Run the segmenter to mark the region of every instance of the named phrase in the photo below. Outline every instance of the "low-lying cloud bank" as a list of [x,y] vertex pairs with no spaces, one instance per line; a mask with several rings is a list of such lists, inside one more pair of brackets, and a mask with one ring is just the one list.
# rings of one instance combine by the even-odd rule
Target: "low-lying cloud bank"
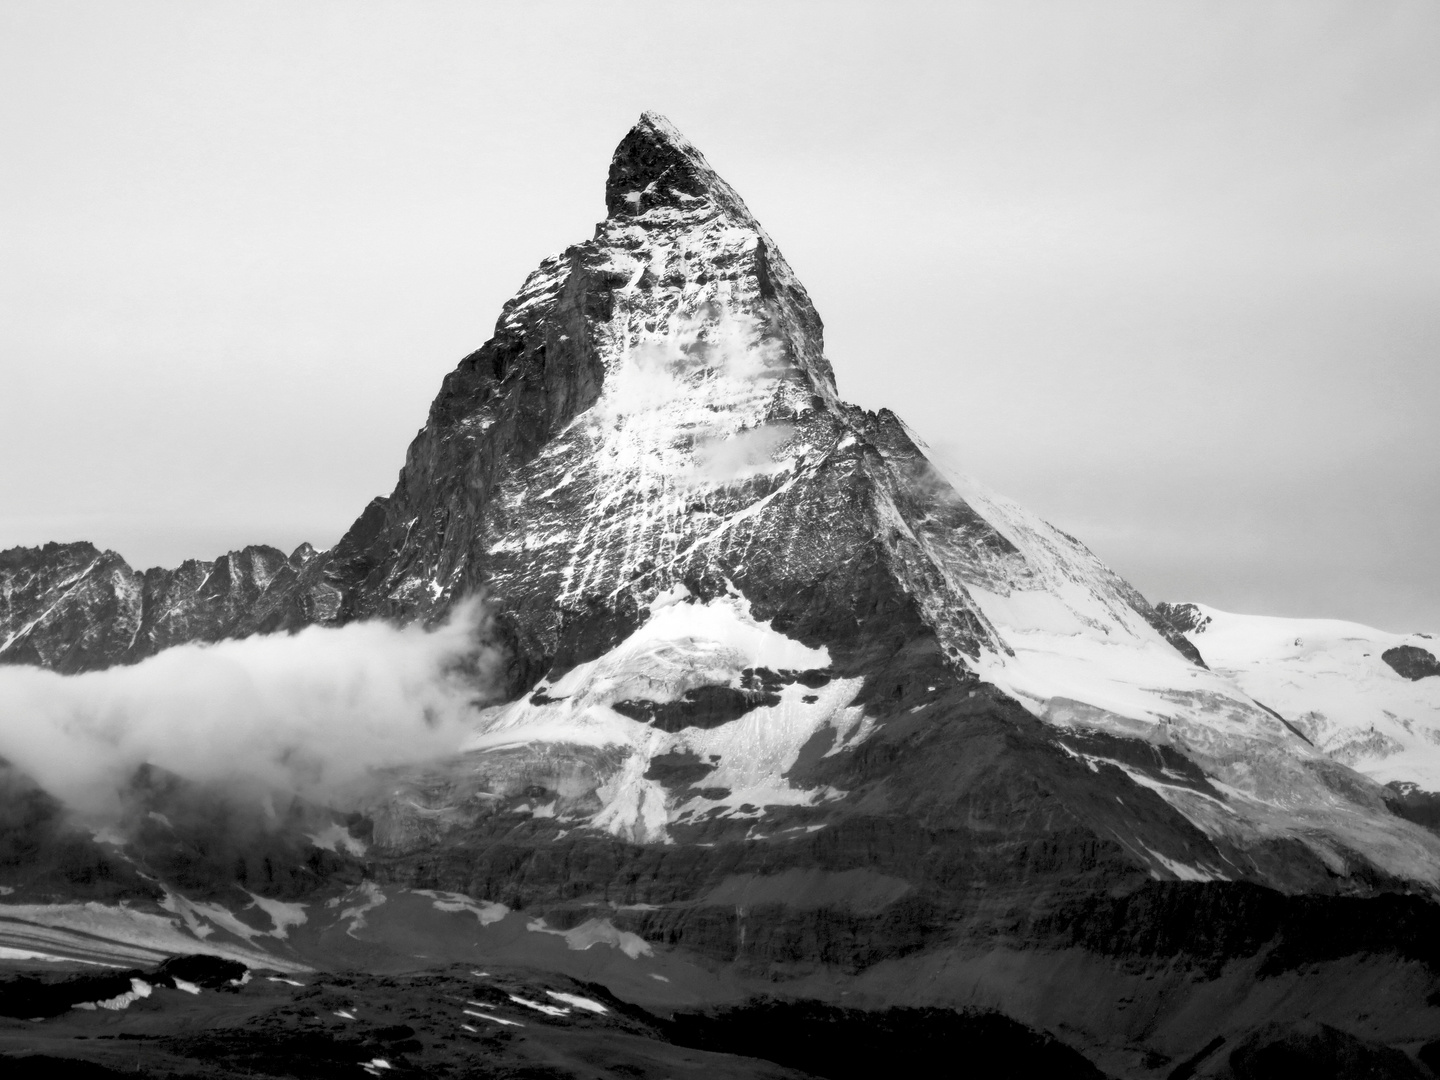
[[126,784],[142,764],[154,765],[197,783],[296,795],[314,803],[332,800],[377,768],[421,762],[456,750],[497,666],[496,653],[485,642],[485,620],[478,600],[458,606],[448,622],[434,629],[371,622],[169,649],[136,665],[67,677],[36,668],[0,667],[0,755],[82,815],[105,818],[119,811]]

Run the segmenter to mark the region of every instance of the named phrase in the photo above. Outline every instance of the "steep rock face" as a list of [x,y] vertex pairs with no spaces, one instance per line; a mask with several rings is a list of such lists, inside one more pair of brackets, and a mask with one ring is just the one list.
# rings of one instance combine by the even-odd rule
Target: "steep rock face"
[[[650,598],[682,582],[711,597],[727,580],[785,626],[814,626],[827,641],[864,621],[864,602],[908,604],[954,658],[1007,648],[968,593],[967,584],[1005,585],[1036,574],[1009,539],[947,487],[892,413],[868,414],[840,403],[823,349],[821,320],[779,251],[735,194],[681,135],[660,118],[648,114],[617,148],[606,190],[607,217],[592,240],[543,263],[503,312],[494,337],[447,378],[390,497],[373,502],[334,551],[311,566],[282,608],[267,600],[249,625],[259,630],[372,615],[432,618],[467,593],[483,588],[510,633],[517,693],[548,670],[615,645]],[[1183,651],[1188,648],[1130,587],[1109,574],[1104,601],[1138,622],[1159,625]]]
[[139,627],[141,606],[137,576],[121,558],[112,552],[101,553],[88,543],[50,544],[38,549],[13,548],[0,554],[0,600],[3,635],[0,639],[0,658],[12,663],[30,663],[69,672],[106,666],[125,652]]
[[[605,193],[609,215],[590,240],[542,263],[500,315],[495,336],[447,377],[390,496],[371,503],[338,546],[257,604],[246,632],[378,616],[435,620],[466,594],[484,593],[510,662],[507,691],[518,700],[486,717],[470,751],[524,771],[566,753],[574,776],[591,776],[592,823],[637,842],[661,840],[685,819],[830,798],[787,779],[814,745],[822,758],[862,743],[899,700],[920,708],[926,694],[981,680],[999,687],[1056,730],[1095,731],[1173,751],[1225,787],[1224,797],[1100,754],[1074,753],[1083,768],[1119,767],[1215,842],[1259,852],[1292,838],[1338,875],[1372,862],[1384,876],[1436,880],[1435,840],[1390,815],[1381,790],[1328,758],[1229,680],[1205,670],[1191,642],[1076,540],[966,479],[943,477],[896,416],[843,404],[824,354],[821,321],[779,249],[693,146],[661,118],[647,114],[618,146]],[[745,695],[747,671],[778,667],[769,652],[810,650],[787,666],[827,681],[823,691],[793,681],[713,731],[660,716],[696,707],[696,693]],[[1254,860],[1191,862],[1128,842],[1134,857],[1157,873],[1247,877]],[[666,786],[655,759],[708,762],[712,770],[689,786]],[[770,634],[759,651],[736,644]]]
[[1402,677],[1414,681],[1432,677],[1440,677],[1440,660],[1431,652],[1416,645],[1400,645],[1386,650],[1381,655],[1382,660]]
[[1191,603],[1173,603],[1162,601],[1155,605],[1156,612],[1163,619],[1177,632],[1184,636],[1197,632],[1202,632],[1209,621],[1209,617],[1202,610],[1199,605]]
[[250,546],[212,561],[188,560],[176,569],[133,570],[119,555],[84,542],[0,551],[0,663],[32,664],[67,673],[95,670],[122,663],[133,663],[170,646],[193,641],[214,641],[230,635],[269,590],[283,588],[315,553],[305,544],[289,557],[271,546]]

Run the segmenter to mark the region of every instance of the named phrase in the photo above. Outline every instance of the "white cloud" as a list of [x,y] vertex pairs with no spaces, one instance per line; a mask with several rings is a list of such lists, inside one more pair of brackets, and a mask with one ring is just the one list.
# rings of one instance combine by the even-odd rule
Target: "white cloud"
[[485,621],[478,601],[460,605],[447,623],[434,629],[371,622],[169,649],[134,666],[69,676],[31,667],[0,667],[0,754],[80,814],[105,817],[119,809],[122,788],[138,766],[149,763],[200,783],[300,794],[316,802],[331,798],[375,768],[425,760],[453,751],[467,732],[467,723],[495,665],[495,652],[483,642]]

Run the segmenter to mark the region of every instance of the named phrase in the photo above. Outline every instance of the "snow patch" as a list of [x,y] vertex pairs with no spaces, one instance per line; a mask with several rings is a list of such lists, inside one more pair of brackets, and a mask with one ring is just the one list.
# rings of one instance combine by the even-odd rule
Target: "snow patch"
[[430,898],[435,909],[444,912],[468,912],[474,915],[482,927],[501,921],[509,912],[508,907],[499,903],[476,901],[464,894],[444,891],[415,889],[410,892]]
[[1142,846],[1151,858],[1158,862],[1179,880],[1197,882],[1223,880],[1227,880],[1226,876],[1210,869],[1189,865],[1167,857],[1142,842]]
[[305,924],[307,920],[304,903],[289,903],[262,897],[251,893],[253,905],[263,911],[271,920],[275,928],[268,934],[278,939],[285,939],[290,929]]
[[[516,1027],[525,1027],[523,1023],[499,1017],[489,1013],[476,1011],[468,1009],[464,1009],[462,1014],[474,1017],[505,1026]],[[482,1003],[472,1002],[470,1004],[480,1005]]]
[[337,823],[333,823],[317,833],[307,834],[307,838],[318,848],[359,857],[364,856],[367,850],[365,842],[352,836],[347,828]]
[[73,1008],[91,1011],[102,1009],[113,1011],[120,1011],[126,1009],[135,1002],[149,997],[153,992],[153,987],[143,980],[136,978],[131,978],[131,990],[111,998],[89,1002],[77,1003]]
[[597,944],[603,944],[618,949],[633,960],[642,956],[653,957],[653,947],[637,934],[619,930],[607,919],[590,919],[569,930],[561,931],[549,927],[542,917],[527,922],[527,931],[549,934],[564,938],[568,949],[575,951],[584,951]]
[[[353,937],[367,925],[366,915],[386,903],[387,899],[379,886],[372,882],[367,881],[347,892],[346,896],[359,902],[340,910],[339,919],[350,921],[346,931],[347,935]],[[327,901],[327,907],[337,907],[346,901],[345,897],[337,897]]]
[[594,1013],[603,1015],[610,1011],[607,1007],[593,1000],[569,993],[546,990],[547,996],[573,1007]]
[[[781,687],[778,704],[756,707],[738,719],[707,730],[693,726],[671,734],[616,712],[611,706],[624,701],[672,702],[703,686],[743,687],[745,669],[811,672],[829,667],[829,651],[795,641],[754,618],[749,601],[737,591],[702,602],[679,584],[654,596],[646,621],[614,649],[595,660],[576,666],[553,684],[543,685],[540,705],[529,697],[486,712],[466,751],[480,752],[531,743],[624,748],[627,755],[596,791],[603,808],[591,818],[591,825],[635,842],[665,842],[667,825],[681,815],[714,810],[736,814],[742,806],[809,805],[839,793],[796,787],[784,778],[804,747],[824,727],[836,728],[834,753],[868,736],[871,727],[861,708],[850,706],[862,685],[861,679],[832,679],[816,690],[797,683]],[[681,808],[660,781],[645,778],[652,758],[663,753],[695,753],[716,764],[705,786],[730,790],[720,799],[692,800]]]
[[[97,902],[64,904],[0,904],[0,944],[105,962],[117,961],[127,966],[154,963],[174,955],[201,953],[219,956],[253,966],[289,972],[310,970],[304,965],[249,946],[247,942],[233,943],[211,940],[217,927],[209,925],[206,912],[172,892],[159,905],[168,915],[144,911],[128,905],[108,905]],[[239,922],[226,910],[214,904],[215,913],[245,929],[250,935],[265,936]]]
[[0,945],[0,960],[53,962],[60,963],[81,963],[104,967],[117,968],[122,965],[104,963],[96,960],[75,958],[32,950]]
[[514,994],[509,995],[511,1001],[531,1009],[553,1017],[568,1015],[571,1009],[547,1005],[543,1003],[530,1000]]

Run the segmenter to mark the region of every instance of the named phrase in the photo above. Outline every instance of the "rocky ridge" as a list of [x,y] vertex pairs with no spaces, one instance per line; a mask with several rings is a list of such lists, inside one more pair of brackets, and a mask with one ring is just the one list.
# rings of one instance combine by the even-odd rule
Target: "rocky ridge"
[[176,644],[219,640],[234,634],[269,592],[282,593],[316,554],[310,545],[303,544],[288,557],[276,548],[255,544],[210,561],[188,560],[175,569],[133,570],[120,555],[80,542],[0,551],[0,663],[35,665],[68,674],[136,662]]

